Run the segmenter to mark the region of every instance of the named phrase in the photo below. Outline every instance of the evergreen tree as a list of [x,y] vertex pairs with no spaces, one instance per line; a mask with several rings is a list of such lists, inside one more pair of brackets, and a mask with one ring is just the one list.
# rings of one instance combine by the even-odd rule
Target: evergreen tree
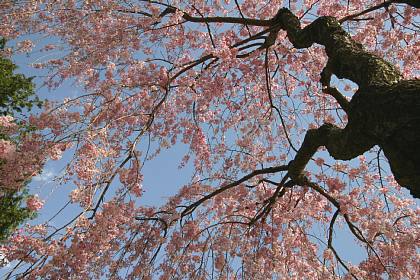
[[[27,77],[22,74],[15,73],[17,66],[8,58],[0,56],[0,116],[12,116],[25,110],[30,110],[34,105],[41,106],[42,103],[38,97],[34,95],[34,85],[32,81],[33,77]],[[0,185],[0,242],[4,241],[18,226],[26,220],[34,217],[34,213],[23,205],[28,196],[28,192],[26,186],[28,182],[23,182],[23,187],[18,191],[12,188]],[[12,137],[3,131],[5,130],[0,125],[0,141],[9,141],[12,143],[19,143],[19,135]],[[6,40],[2,37],[0,40],[0,50],[3,51],[5,46]],[[1,165],[5,163],[5,160],[0,158],[0,172],[2,172]],[[23,131],[27,129],[20,124]]]

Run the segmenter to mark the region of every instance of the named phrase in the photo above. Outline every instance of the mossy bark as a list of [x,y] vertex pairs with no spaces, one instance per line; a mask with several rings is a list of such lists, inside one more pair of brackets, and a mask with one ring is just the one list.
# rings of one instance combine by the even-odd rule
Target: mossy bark
[[[420,198],[420,80],[403,80],[401,74],[394,66],[383,59],[365,50],[362,45],[354,41],[334,17],[321,17],[302,29],[298,18],[287,9],[279,9],[274,21],[281,29],[286,30],[289,39],[295,48],[307,48],[316,43],[324,46],[328,57],[328,63],[321,76],[321,81],[325,86],[329,86],[329,79],[333,73],[340,78],[346,78],[358,84],[359,88],[351,100],[344,109],[348,115],[348,123],[343,130],[331,124],[324,124],[320,128],[309,130],[306,135],[303,143],[289,167],[289,174],[292,179],[299,184],[305,184],[305,178],[302,173],[307,163],[320,146],[325,146],[332,157],[338,160],[348,160],[364,153],[376,145],[380,146],[383,150],[390,163],[391,169],[398,183],[409,190],[414,197]],[[340,95],[336,91],[333,95],[340,104],[345,104],[340,99]]]

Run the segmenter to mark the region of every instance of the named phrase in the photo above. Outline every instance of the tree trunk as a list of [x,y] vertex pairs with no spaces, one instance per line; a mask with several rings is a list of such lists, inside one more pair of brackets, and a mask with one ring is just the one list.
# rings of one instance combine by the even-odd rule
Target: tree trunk
[[[279,9],[274,21],[281,29],[286,30],[289,39],[295,48],[309,48],[314,42],[324,46],[329,59],[326,67],[321,74],[321,81],[326,88],[334,92],[333,96],[348,114],[348,123],[343,130],[331,124],[325,124],[318,129],[308,130],[303,143],[289,167],[289,175],[297,184],[305,184],[306,180],[302,174],[307,163],[320,146],[325,146],[332,157],[338,160],[348,160],[362,154],[377,145],[382,148],[390,163],[391,169],[398,183],[409,190],[414,197],[420,198],[420,80],[402,80],[402,75],[394,66],[383,59],[364,50],[363,46],[351,39],[348,33],[344,31],[337,19],[330,17],[321,17],[301,30],[299,19],[287,9]],[[348,104],[336,89],[329,88],[329,81],[332,74],[340,78],[346,78],[358,84],[359,89]]]

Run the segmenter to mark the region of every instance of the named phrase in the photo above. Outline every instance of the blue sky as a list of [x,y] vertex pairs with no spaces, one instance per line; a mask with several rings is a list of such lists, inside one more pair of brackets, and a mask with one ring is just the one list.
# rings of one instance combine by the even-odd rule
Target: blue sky
[[[142,205],[155,206],[159,206],[166,202],[167,198],[175,194],[179,187],[190,182],[192,171],[192,167],[188,165],[182,169],[178,168],[182,158],[189,149],[186,145],[178,144],[173,148],[163,151],[162,155],[155,158],[147,162],[143,169],[143,173],[148,175],[144,177],[143,185],[144,193],[139,201]],[[56,161],[51,160],[47,161],[41,174],[34,177],[29,185],[30,193],[38,194],[41,199],[45,200],[45,204],[39,213],[37,218],[29,223],[33,224],[42,223],[48,220],[56,214],[69,200],[69,195],[73,188],[67,184],[61,184],[56,178],[63,173],[67,163],[72,157],[72,150],[65,153],[61,159]],[[41,99],[56,100],[61,100],[67,97],[76,97],[84,91],[73,81],[66,81],[58,89],[50,90],[42,85],[43,79],[37,76],[46,75],[41,71],[30,66],[37,58],[24,54],[14,55],[13,60],[19,67],[17,72],[22,73],[28,77],[35,76],[34,81],[36,85],[36,93]],[[70,205],[49,223],[56,227],[60,227],[81,211],[80,207],[74,205]],[[0,278],[7,270],[7,268],[0,269]]]
[[[178,166],[183,156],[189,150],[186,145],[178,144],[168,150],[165,150],[161,155],[153,160],[147,162],[143,170],[143,174],[145,174],[143,185],[145,191],[144,195],[140,200],[140,204],[157,206],[164,203],[168,197],[176,193],[179,188],[190,181],[193,170],[189,164],[184,169],[179,169]],[[39,175],[34,177],[30,185],[30,192],[39,194],[42,199],[46,200],[45,206],[41,211],[37,219],[30,223],[38,223],[50,219],[61,207],[67,203],[69,194],[71,190],[70,186],[65,184],[60,184],[54,179],[62,173],[67,163],[71,158],[71,152],[67,152],[60,161],[48,161],[45,166],[43,172]],[[336,226],[336,233],[334,239],[334,243],[341,256],[348,261],[358,262],[365,256],[360,249],[353,245],[353,237],[349,234],[347,228],[339,229]],[[51,91],[42,86],[42,78],[36,78],[35,81],[37,85],[37,94],[42,98],[60,100],[66,97],[75,97],[84,91],[72,81],[67,81],[60,87]],[[31,63],[35,62],[35,57],[22,54],[14,56],[14,61],[19,67],[18,71],[28,76],[36,76],[41,75],[39,71],[30,67]],[[76,206],[70,206],[53,220],[52,224],[59,227],[81,210]]]

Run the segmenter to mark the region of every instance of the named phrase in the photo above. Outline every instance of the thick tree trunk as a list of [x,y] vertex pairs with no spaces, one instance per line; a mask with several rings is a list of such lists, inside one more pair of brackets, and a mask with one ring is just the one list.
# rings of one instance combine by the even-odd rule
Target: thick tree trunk
[[302,173],[307,163],[320,146],[325,146],[332,157],[339,160],[348,160],[362,154],[374,146],[379,145],[383,150],[390,163],[391,169],[398,183],[409,190],[414,197],[420,198],[420,80],[402,80],[402,75],[394,66],[383,59],[366,51],[345,32],[338,21],[332,17],[321,17],[301,30],[299,19],[286,9],[280,9],[273,21],[287,32],[289,40],[297,48],[308,48],[315,42],[324,46],[329,59],[326,68],[322,71],[321,81],[327,88],[332,74],[340,78],[346,78],[358,84],[359,88],[350,102],[346,103],[337,90],[333,88],[334,96],[348,114],[348,124],[343,130],[331,124],[325,124],[319,128],[307,132],[303,143],[289,167],[289,174],[292,179],[299,184],[305,184],[306,180]]

